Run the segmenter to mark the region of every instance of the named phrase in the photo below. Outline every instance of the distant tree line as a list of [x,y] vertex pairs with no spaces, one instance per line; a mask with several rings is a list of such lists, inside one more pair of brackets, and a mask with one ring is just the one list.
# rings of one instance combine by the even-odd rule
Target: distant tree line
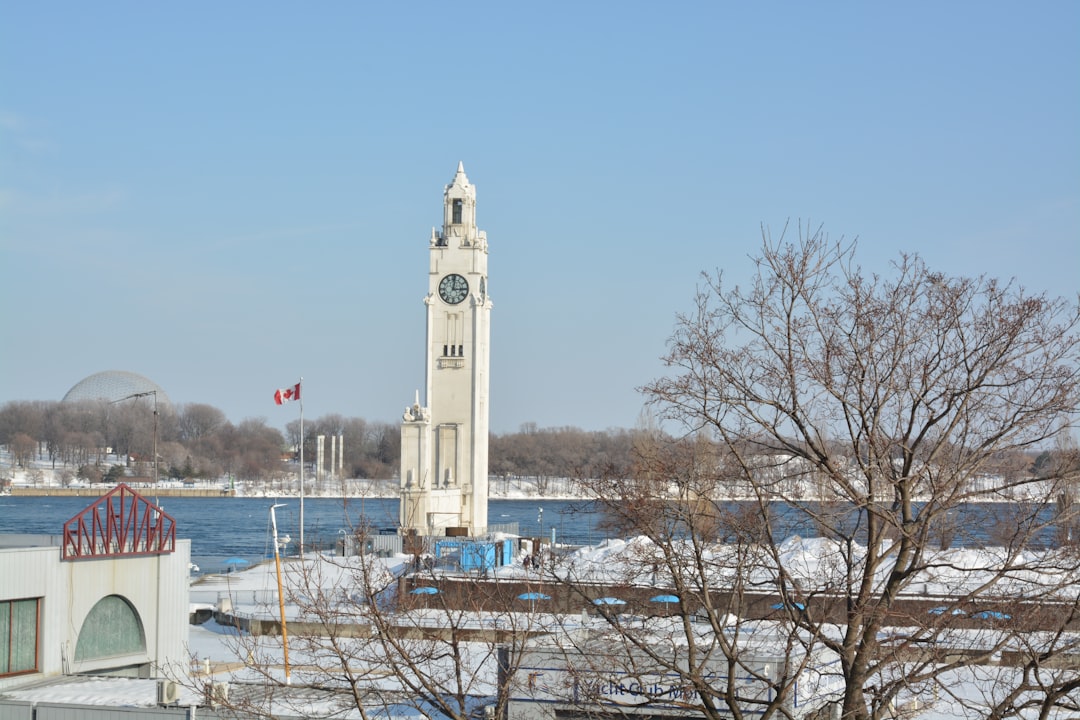
[[[100,401],[61,402],[49,401],[11,401],[0,408],[0,444],[8,449],[14,465],[29,470],[34,462],[48,461],[66,483],[76,480],[87,482],[114,481],[123,475],[149,477],[152,473],[156,433],[159,478],[180,480],[230,477],[246,481],[274,481],[294,472],[302,432],[298,419],[287,424],[284,434],[261,419],[248,418],[235,425],[216,407],[200,403],[158,407],[156,419],[153,402],[145,398],[119,403]],[[529,477],[543,494],[553,478],[581,479],[628,470],[632,462],[634,432],[621,429],[591,432],[569,427],[542,429],[531,423],[522,426],[519,432],[490,436],[490,473],[500,477]],[[316,437],[325,436],[326,469],[330,467],[331,437],[340,437],[343,444],[343,468],[345,477],[378,479],[395,477],[400,463],[400,425],[330,414],[304,423],[304,461],[311,467],[316,461]]]

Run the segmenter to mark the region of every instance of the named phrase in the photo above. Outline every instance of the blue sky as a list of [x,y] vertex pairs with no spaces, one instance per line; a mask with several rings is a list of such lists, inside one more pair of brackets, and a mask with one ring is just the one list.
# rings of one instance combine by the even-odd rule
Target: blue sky
[[700,271],[721,268],[734,280],[747,279],[763,224],[778,231],[788,220],[823,224],[832,237],[858,237],[861,265],[882,272],[902,252],[920,253],[933,268],[952,274],[1012,277],[1030,290],[1075,297],[1080,285],[1080,4],[1074,2],[832,3],[277,3],[0,2],[0,400],[57,400],[82,377],[107,369],[133,370],[158,382],[175,402],[215,404],[234,421],[260,416],[280,428],[296,414],[272,404],[273,390],[305,377],[304,417],[333,413],[395,423],[423,380],[423,311],[430,229],[441,222],[442,190],[461,160],[478,191],[478,225],[489,234],[493,326],[491,425],[495,432],[513,432],[523,423],[596,429],[635,426],[643,403],[636,389],[658,375],[676,312],[689,308]]

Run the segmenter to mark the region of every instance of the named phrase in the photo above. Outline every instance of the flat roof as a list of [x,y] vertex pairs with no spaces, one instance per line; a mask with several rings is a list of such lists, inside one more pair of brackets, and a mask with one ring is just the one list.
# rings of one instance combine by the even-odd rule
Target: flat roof
[[0,549],[26,548],[49,547],[60,547],[62,542],[62,536],[58,535],[38,534],[23,534],[13,533],[11,534],[0,534]]

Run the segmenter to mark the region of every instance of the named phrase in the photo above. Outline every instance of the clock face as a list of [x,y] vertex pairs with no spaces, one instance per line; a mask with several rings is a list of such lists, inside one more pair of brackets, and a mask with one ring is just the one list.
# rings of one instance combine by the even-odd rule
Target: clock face
[[451,274],[444,277],[439,284],[439,294],[442,300],[449,304],[457,304],[461,302],[467,297],[469,289],[468,282],[463,276],[456,274]]

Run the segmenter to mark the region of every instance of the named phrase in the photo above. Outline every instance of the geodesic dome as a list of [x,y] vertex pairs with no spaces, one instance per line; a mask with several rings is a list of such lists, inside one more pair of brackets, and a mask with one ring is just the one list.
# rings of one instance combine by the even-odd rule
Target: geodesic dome
[[62,402],[71,402],[102,399],[113,402],[143,393],[155,393],[158,405],[171,406],[169,398],[161,387],[145,377],[133,372],[112,370],[97,373],[83,379],[70,389],[63,398]]

